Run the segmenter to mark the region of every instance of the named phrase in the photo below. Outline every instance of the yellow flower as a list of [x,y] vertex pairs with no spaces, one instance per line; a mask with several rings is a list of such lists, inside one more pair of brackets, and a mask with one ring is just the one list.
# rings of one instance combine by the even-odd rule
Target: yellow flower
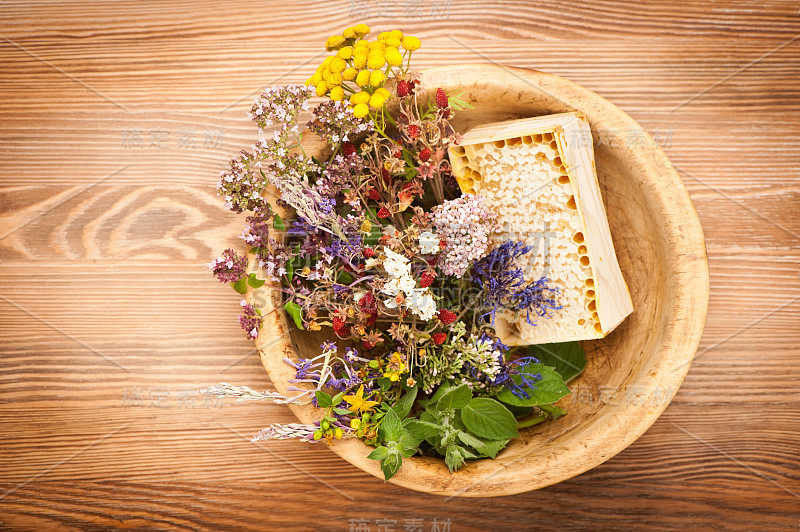
[[385,48],[385,44],[383,42],[379,41],[370,41],[372,42],[368,42],[368,48],[371,52],[377,50],[381,50],[381,51]]
[[357,33],[355,28],[353,27],[349,27],[344,30],[342,35],[346,38],[349,39],[353,39],[357,37]]
[[389,101],[392,97],[392,96],[391,92],[386,89],[382,87],[381,87],[375,90],[376,95],[377,94],[381,94],[384,96],[384,100]]
[[345,60],[339,57],[334,57],[331,61],[329,67],[332,72],[341,73],[347,68],[347,64]]
[[363,87],[370,84],[370,76],[371,74],[369,70],[363,70],[358,73],[356,79],[356,83],[359,87]]
[[383,376],[389,378],[393,382],[397,382],[402,374],[406,372],[407,368],[399,352],[392,353],[392,355],[387,365],[387,371],[383,373]]
[[363,232],[369,233],[371,230],[372,226],[371,222],[367,219],[365,219],[362,223],[360,227],[360,231]]
[[344,91],[341,86],[334,86],[330,91],[330,97],[331,99],[336,101],[340,101],[344,100],[345,96]]
[[326,93],[328,88],[327,85],[325,81],[320,81],[316,86],[316,92],[317,96],[322,96]]
[[392,47],[399,48],[402,44],[402,42],[400,38],[394,37],[389,37],[384,41],[387,46]]
[[380,70],[375,70],[370,73],[369,78],[369,84],[373,87],[378,87],[382,85],[386,78],[385,74]]
[[357,418],[353,418],[350,423],[350,427],[355,430],[358,430],[361,425],[361,419]]
[[383,95],[376,92],[369,100],[369,106],[375,109],[380,109],[386,102],[386,98],[383,97]]
[[359,36],[362,37],[366,35],[371,31],[369,27],[365,24],[362,23],[355,26],[354,29],[355,33]]
[[321,81],[322,81],[322,76],[321,72],[317,72],[309,78],[306,82],[306,85],[310,85],[315,86]]
[[394,47],[387,47],[384,51],[384,57],[389,65],[394,66],[399,66],[403,64],[403,58],[398,49]]
[[326,56],[323,61],[318,70],[323,70],[330,65],[331,61],[333,60],[334,56]]
[[364,48],[360,48],[355,51],[352,61],[354,68],[358,69],[362,69],[366,67],[368,57],[367,53],[363,53]]
[[410,36],[406,36],[402,38],[402,47],[409,51],[414,51],[420,48],[421,44],[420,40],[416,37]]
[[355,105],[353,109],[353,113],[356,118],[362,118],[366,116],[369,112],[369,107],[364,103],[360,103]]
[[341,48],[345,43],[345,38],[341,35],[333,35],[326,40],[325,44],[326,50],[330,51]]
[[337,56],[343,60],[347,60],[351,58],[353,54],[353,50],[354,50],[352,46],[344,46],[346,47],[342,47],[337,53]]
[[352,67],[348,67],[342,74],[342,79],[346,81],[353,81],[356,77],[358,73],[357,69]]
[[388,33],[388,37],[391,38],[402,39],[403,37],[403,32],[400,30],[396,29],[389,32]]
[[369,41],[365,40],[357,40],[354,44],[354,49],[361,49],[359,48],[369,49]]
[[367,400],[363,397],[364,391],[363,385],[361,385],[355,395],[346,395],[342,398],[350,404],[350,410],[354,412],[367,412],[372,410],[376,406],[380,404],[380,402]]
[[342,81],[342,76],[339,72],[335,72],[330,74],[330,75],[326,80],[328,86],[336,86],[341,85]]
[[367,63],[367,67],[371,70],[377,70],[381,68],[385,65],[385,59],[381,53],[371,53],[368,58]]
[[367,103],[370,98],[370,94],[364,91],[360,91],[350,96],[350,100],[351,104],[356,105],[360,103]]
[[322,73],[322,79],[327,81],[331,74],[331,70],[329,68],[325,68]]

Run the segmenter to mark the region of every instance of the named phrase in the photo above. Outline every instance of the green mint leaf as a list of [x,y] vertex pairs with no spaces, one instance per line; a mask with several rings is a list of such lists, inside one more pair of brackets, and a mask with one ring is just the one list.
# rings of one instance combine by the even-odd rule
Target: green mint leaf
[[519,436],[517,429],[517,423],[512,413],[495,399],[479,397],[471,400],[461,411],[461,419],[466,427],[472,434],[489,439],[505,439]]
[[486,452],[486,447],[483,441],[472,435],[468,433],[463,431],[458,431],[458,437],[461,442],[475,449],[484,455]]
[[413,406],[417,393],[417,388],[412,388],[399,399],[397,401],[393,407],[399,418],[403,419],[408,416]]
[[554,367],[557,372],[562,376],[564,382],[568,382],[580,374],[586,368],[586,358],[584,350],[577,341],[570,342],[533,345],[528,347],[527,354],[536,358],[542,365]]
[[332,400],[331,396],[327,393],[321,390],[316,390],[315,394],[319,408],[326,408],[332,406]]
[[286,302],[283,306],[287,313],[292,317],[295,324],[298,329],[303,330],[304,328],[302,324],[302,308],[292,300]]
[[247,279],[247,283],[254,288],[258,288],[262,287],[265,283],[266,281],[257,278],[255,273],[250,273],[248,277],[245,279]]
[[412,455],[416,452],[415,450],[419,445],[423,441],[424,437],[420,437],[411,432],[411,431],[404,428],[400,440],[400,444],[410,452],[411,454],[404,453],[404,456],[408,457]]
[[443,393],[436,404],[436,409],[440,411],[448,409],[457,409],[464,408],[469,403],[472,396],[469,386],[465,383],[449,389]]
[[381,468],[384,474],[386,481],[388,481],[391,477],[395,475],[400,468],[402,464],[402,455],[398,452],[396,452],[391,454],[381,461]]
[[247,278],[243,277],[237,281],[231,284],[231,285],[237,293],[244,295],[247,291]]
[[[521,371],[529,373],[539,373],[542,378],[536,382],[535,388],[524,388],[524,390],[530,397],[525,398],[519,397],[511,392],[509,388],[503,388],[496,396],[497,399],[509,404],[519,406],[535,406],[552,403],[570,393],[569,389],[559,373],[554,368],[540,364],[527,364]],[[520,383],[519,376],[512,376],[515,382]]]
[[444,383],[439,386],[434,394],[430,399],[430,403],[434,403],[438,401],[444,393],[452,387],[449,383]]
[[494,459],[501,450],[507,445],[510,440],[508,439],[493,440],[489,440],[483,439],[484,446],[483,455],[488,457]]
[[398,441],[402,434],[402,424],[400,419],[397,414],[393,409],[389,409],[384,417],[379,429],[382,440],[387,441]]
[[375,460],[384,460],[389,454],[388,450],[385,446],[381,446],[374,449],[367,457],[367,458]]
[[273,227],[275,230],[284,231],[286,228],[284,223],[283,220],[279,214],[275,213],[273,223]]
[[408,419],[404,424],[405,429],[413,435],[422,439],[424,439],[438,435],[442,429],[438,424],[428,421],[424,421],[420,419]]

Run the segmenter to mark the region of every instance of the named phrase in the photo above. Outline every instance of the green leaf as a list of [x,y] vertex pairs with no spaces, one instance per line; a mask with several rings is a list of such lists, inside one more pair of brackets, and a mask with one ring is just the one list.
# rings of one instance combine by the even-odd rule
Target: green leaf
[[342,391],[332,397],[332,405],[335,406],[339,404],[342,400],[344,395],[345,395],[345,391]]
[[333,411],[333,412],[340,415],[351,415],[354,413],[349,410],[345,408],[335,407],[334,406]]
[[457,409],[464,408],[469,403],[472,396],[469,386],[465,383],[449,389],[443,393],[436,404],[436,409],[440,411],[447,409]]
[[384,474],[386,482],[391,478],[391,477],[395,475],[400,468],[402,464],[402,455],[398,452],[394,452],[396,453],[391,454],[381,461],[381,468]]
[[508,439],[492,440],[488,440],[484,439],[483,441],[485,449],[484,448],[483,454],[488,457],[494,459],[501,450],[507,445],[510,440]]
[[[524,390],[529,394],[529,398],[522,398],[515,395],[507,388],[503,388],[496,396],[497,399],[509,404],[519,406],[535,406],[553,403],[559,399],[570,393],[569,389],[559,373],[554,368],[546,366],[542,364],[528,364],[521,371],[528,373],[539,373],[542,378],[536,382],[535,388],[525,388]],[[515,374],[512,378],[518,385],[521,381],[519,376]]]
[[292,318],[293,318],[294,322],[298,329],[303,330],[304,328],[302,324],[302,309],[299,305],[294,302],[290,300],[285,303],[283,307]]
[[273,223],[273,227],[275,230],[284,231],[286,228],[284,223],[283,220],[279,214],[275,213]]
[[392,385],[394,383],[387,377],[381,377],[377,379],[376,380],[377,383],[383,392],[387,391]]
[[404,421],[404,428],[416,437],[424,439],[438,435],[442,429],[439,425],[430,421],[424,421],[420,419],[412,419],[414,418]]
[[381,437],[384,441],[398,441],[402,434],[402,424],[400,419],[397,414],[393,409],[389,409],[384,418],[379,428],[379,430]]
[[255,273],[250,273],[248,277],[245,279],[247,279],[247,283],[254,288],[258,288],[262,287],[265,283],[266,281],[257,278]]
[[532,413],[533,407],[531,406],[519,406],[506,403],[503,403],[504,406],[509,409],[516,418],[528,416]]
[[331,396],[327,393],[321,390],[316,390],[315,394],[319,408],[326,408],[332,406],[332,400]]
[[374,449],[367,457],[367,458],[375,460],[382,460],[389,456],[388,450],[385,446],[381,446]]
[[285,265],[286,273],[286,277],[289,283],[292,281],[294,273],[294,267],[295,257],[292,257],[291,259],[287,261]]
[[460,431],[458,433],[458,437],[461,442],[485,454],[485,445],[483,441],[472,435],[466,432]]
[[344,284],[348,285],[352,283],[354,279],[350,273],[343,270],[341,271],[340,271],[337,278],[337,282],[340,284]]
[[413,434],[408,430],[404,429],[401,436],[400,441],[401,446],[406,450],[403,453],[405,457],[409,457],[415,454],[415,448],[418,447],[421,442],[424,438],[418,437]]
[[399,399],[397,401],[393,407],[399,418],[406,418],[412,409],[417,393],[417,388],[412,388]]
[[479,397],[471,400],[461,411],[461,419],[466,427],[472,434],[489,439],[505,439],[519,436],[517,429],[517,423],[512,413],[499,402],[490,398]]
[[586,357],[584,351],[578,342],[564,342],[566,343],[542,344],[529,346],[527,352],[528,356],[532,356],[539,360],[543,365],[554,367],[556,371],[560,374],[564,381],[567,382],[579,375],[585,369],[586,363]]
[[430,403],[434,403],[438,401],[444,393],[452,387],[449,383],[444,383],[439,386],[434,394],[430,399]]
[[235,291],[242,295],[246,294],[247,290],[247,279],[248,278],[244,277],[231,284]]
[[459,446],[453,445],[448,445],[445,455],[445,461],[451,473],[456,470],[460,469],[464,463],[464,457]]

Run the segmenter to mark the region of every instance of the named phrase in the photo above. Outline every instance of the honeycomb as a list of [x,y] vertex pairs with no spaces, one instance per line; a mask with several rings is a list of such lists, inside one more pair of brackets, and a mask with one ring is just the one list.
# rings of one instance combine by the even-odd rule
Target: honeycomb
[[[533,281],[547,276],[550,285],[560,289],[556,299],[562,308],[553,312],[550,318],[536,318],[534,327],[528,324],[524,315],[516,317],[510,312],[498,312],[495,325],[499,337],[510,346],[598,338],[605,336],[619,321],[605,320],[612,325],[604,329],[598,311],[595,270],[592,257],[600,256],[587,237],[586,223],[576,196],[578,184],[574,177],[576,173],[564,155],[566,144],[563,128],[556,126],[546,130],[482,142],[468,143],[468,136],[462,144],[451,148],[450,155],[454,173],[462,191],[483,196],[487,204],[498,213],[503,230],[493,237],[493,244],[508,240],[522,240],[534,248],[519,260],[526,279]],[[625,297],[630,298],[625,287]]]

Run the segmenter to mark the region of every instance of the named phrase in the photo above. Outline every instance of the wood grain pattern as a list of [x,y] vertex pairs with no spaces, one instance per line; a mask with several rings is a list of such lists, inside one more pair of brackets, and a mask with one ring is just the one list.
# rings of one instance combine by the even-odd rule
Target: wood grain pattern
[[[217,175],[235,153],[252,142],[254,131],[244,115],[251,98],[265,83],[306,79],[325,36],[345,25],[355,1],[254,4],[119,2],[113,4],[4,2],[0,7],[0,150],[0,449],[0,529],[350,529],[351,519],[364,518],[377,531],[379,518],[396,519],[395,530],[418,518],[428,532],[434,520],[452,519],[452,530],[583,529],[798,530],[800,494],[800,326],[800,261],[798,79],[800,8],[796,1],[644,2],[449,2],[449,17],[407,16],[400,1],[384,16],[373,11],[365,21],[380,29],[398,26],[423,38],[419,67],[492,60],[563,75],[611,100],[658,138],[688,188],[704,228],[712,277],[709,313],[698,356],[671,406],[648,432],[620,455],[583,475],[541,491],[486,501],[428,497],[373,479],[322,448],[282,443],[257,448],[245,440],[263,425],[294,419],[287,408],[271,405],[204,405],[202,396],[189,405],[186,390],[223,380],[269,390],[271,386],[235,320],[239,299],[209,276],[202,266],[226,246],[239,243],[240,220],[223,209],[213,190]],[[352,500],[326,486],[322,481],[340,487]],[[428,14],[434,1],[419,2]]]

